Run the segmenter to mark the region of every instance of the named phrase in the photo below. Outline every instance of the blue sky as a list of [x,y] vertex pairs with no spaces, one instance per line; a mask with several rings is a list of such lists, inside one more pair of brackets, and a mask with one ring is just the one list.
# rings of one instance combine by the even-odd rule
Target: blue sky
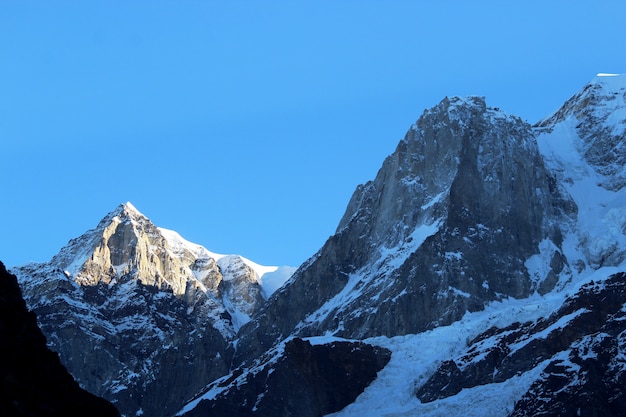
[[485,95],[488,103],[533,123],[548,115],[599,72],[626,72],[626,1],[388,1],[0,1],[0,189],[3,195],[0,210],[0,259],[9,266],[50,259],[68,240],[96,226],[100,219],[119,204],[129,200],[158,226],[169,228],[217,253],[238,253],[264,265],[298,265],[315,253],[332,234],[356,186],[373,178],[385,158],[420,114],[446,96]]

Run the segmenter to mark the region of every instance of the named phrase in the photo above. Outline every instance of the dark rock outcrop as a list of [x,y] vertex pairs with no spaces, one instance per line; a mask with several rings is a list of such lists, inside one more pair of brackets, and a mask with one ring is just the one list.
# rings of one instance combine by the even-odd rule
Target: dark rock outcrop
[[416,395],[423,402],[429,402],[455,395],[463,389],[488,384],[502,382],[540,367],[543,371],[525,395],[516,404],[512,416],[560,416],[564,415],[607,416],[622,416],[626,407],[624,361],[626,349],[626,274],[619,273],[600,283],[592,282],[582,287],[577,294],[567,299],[563,306],[549,317],[525,324],[518,323],[503,329],[492,328],[471,341],[467,350],[459,357],[444,362],[430,379],[418,389]]
[[120,416],[112,404],[80,388],[78,384],[62,365],[57,354],[47,349],[45,337],[37,326],[35,314],[27,310],[15,276],[8,273],[4,265],[0,261],[0,415],[13,417],[58,416],[90,416],[97,417]]
[[355,400],[358,395],[374,380],[378,371],[386,365],[390,358],[390,352],[386,349],[359,342],[333,342],[328,344],[314,345],[305,340],[296,338],[285,343],[284,350],[280,356],[254,369],[239,369],[229,378],[215,385],[230,384],[228,389],[209,400],[203,400],[191,411],[183,416],[214,417],[226,415],[236,417],[259,416],[287,417],[291,416],[308,417],[320,417],[340,410]]

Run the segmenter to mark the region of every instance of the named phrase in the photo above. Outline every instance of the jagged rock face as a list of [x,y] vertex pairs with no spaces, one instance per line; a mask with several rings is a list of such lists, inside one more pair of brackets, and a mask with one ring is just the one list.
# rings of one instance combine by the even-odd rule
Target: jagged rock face
[[189,314],[190,306],[172,294],[132,280],[125,283],[110,286],[102,283],[91,286],[79,286],[58,269],[23,267],[17,270],[25,292],[30,295],[29,305],[37,312],[41,328],[48,337],[51,347],[58,352],[64,364],[75,376],[82,387],[114,402],[124,415],[133,415],[140,410],[147,415],[164,416],[173,413],[182,403],[210,381],[228,371],[232,349],[219,331],[210,326],[210,321]]
[[124,415],[134,415],[138,412],[153,416],[167,416],[178,410],[186,400],[211,381],[228,372],[233,352],[232,341],[237,330],[264,301],[258,275],[241,257],[216,255],[199,246],[186,241],[174,232],[156,227],[128,202],[106,216],[96,228],[73,240],[48,263],[26,265],[15,269],[30,307],[38,314],[41,327],[54,350],[58,351],[63,362],[83,387],[114,402]]
[[238,256],[228,256],[219,260],[218,262],[223,279],[220,282],[218,289],[225,307],[231,316],[231,320],[235,329],[239,329],[244,324],[245,324],[254,313],[265,301],[258,283],[255,271]]
[[[550,193],[547,182],[548,176],[544,169],[529,126],[519,119],[486,107],[485,99],[474,97],[465,100],[457,98],[445,99],[437,106],[427,111],[409,131],[396,150],[384,163],[375,180],[356,190],[338,227],[338,231],[350,226],[350,233],[358,233],[371,256],[378,256],[381,244],[388,248],[392,248],[404,242],[418,226],[446,216],[448,228],[460,228],[458,233],[464,235],[468,228],[481,224],[487,227],[491,225],[504,225],[506,217],[513,217],[514,221],[505,233],[520,235],[517,240],[522,245],[528,246],[542,236],[545,208],[550,206]],[[535,247],[524,247],[525,252],[533,252]]]
[[576,133],[582,140],[582,145],[581,153],[585,158],[600,174],[609,177],[601,184],[606,188],[613,191],[617,191],[626,185],[626,173],[624,169],[626,162],[626,83],[624,76],[598,76],[570,99],[556,112],[551,116],[536,124],[535,128],[541,132],[552,132],[556,126],[572,119],[576,121],[573,125]]
[[231,416],[235,417],[258,416],[288,417],[292,416],[309,417],[320,417],[340,410],[353,401],[371,382],[390,359],[390,352],[386,349],[359,342],[334,342],[319,345],[297,338],[285,343],[283,351],[272,360],[255,369],[238,369],[226,378],[215,383],[213,388],[217,390],[224,389],[213,398],[202,400],[191,410],[183,414],[187,417],[198,416],[208,417]]
[[549,317],[528,323],[517,323],[504,329],[492,328],[471,341],[462,356],[444,362],[428,381],[419,388],[416,394],[422,402],[428,402],[456,395],[463,389],[510,380],[519,375],[540,370],[539,376],[527,392],[516,404],[511,416],[536,416],[587,415],[622,416],[626,407],[624,361],[626,345],[626,312],[623,307],[626,302],[626,274],[619,273],[600,283],[592,282],[582,287],[578,293],[566,300],[562,307]]
[[[557,224],[571,222],[577,208],[554,182],[554,177],[545,169],[530,126],[519,119],[487,107],[483,98],[474,97],[467,99],[444,99],[438,106],[426,111],[384,163],[375,180],[357,188],[335,234],[319,252],[297,271],[287,285],[273,297],[254,322],[243,328],[238,358],[251,358],[289,334],[314,335],[330,331],[339,336],[351,338],[414,333],[459,319],[468,310],[481,309],[485,302],[507,296],[524,297],[536,290],[545,292],[569,275],[569,268],[560,248],[562,235]],[[553,262],[549,273],[542,276],[530,276],[525,261],[538,252],[541,241]]]
[[[95,229],[74,240],[52,259],[51,263],[68,272],[78,284],[85,286],[101,283],[108,284],[133,280],[165,290],[170,290],[174,295],[186,297],[191,302],[199,289],[205,293],[209,291],[218,296],[217,290],[224,277],[213,255],[200,246],[192,247],[183,243],[178,235],[173,232],[158,228],[147,218],[127,202],[105,217]],[[254,272],[251,268],[240,268],[235,272],[237,276],[244,274],[251,275],[247,282],[255,283]],[[249,309],[253,310],[258,297],[256,297]],[[260,287],[256,284],[256,289],[260,296]]]
[[108,402],[81,389],[77,383],[62,365],[58,356],[47,348],[45,337],[37,326],[35,315],[27,310],[15,277],[7,272],[4,265],[0,261],[0,376],[0,414],[4,416],[20,417],[35,416],[68,416],[75,415],[100,417],[111,416],[119,416],[117,410]]

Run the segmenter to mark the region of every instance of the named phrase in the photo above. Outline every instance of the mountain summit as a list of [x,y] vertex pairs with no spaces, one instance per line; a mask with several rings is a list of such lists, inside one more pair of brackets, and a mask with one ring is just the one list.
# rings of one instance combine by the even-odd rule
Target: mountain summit
[[626,183],[626,75],[610,74],[599,74],[580,91],[572,97],[554,114],[538,123],[535,127],[541,132],[547,133],[556,132],[555,137],[559,137],[564,129],[570,129],[575,132],[578,140],[576,145],[585,161],[599,174],[605,176],[603,187],[615,191],[621,189]]
[[[151,415],[166,415],[175,411],[208,381],[228,371],[233,350],[232,343],[237,331],[263,303],[279,281],[288,279],[294,268],[262,266],[238,255],[219,255],[186,240],[173,231],[157,227],[129,202],[119,206],[103,218],[95,228],[72,240],[48,263],[25,265],[14,270],[31,308],[39,314],[41,327],[69,370],[86,389],[114,402],[124,415],[132,415],[141,412]],[[264,289],[264,278],[270,274],[274,280]]]
[[[180,411],[184,416],[213,416],[213,410],[232,409],[237,416],[251,416],[271,405],[278,394],[291,399],[285,410],[272,415],[320,415],[290,398],[295,395],[314,408],[325,399],[314,387],[323,378],[305,373],[311,385],[298,394],[283,392],[278,384],[257,393],[266,375],[290,370],[300,376],[302,371],[288,365],[293,355],[292,341],[302,340],[315,346],[355,340],[392,351],[390,361],[379,371],[373,359],[360,366],[379,375],[351,405],[328,411],[337,416],[377,415],[472,416],[574,415],[589,415],[586,410],[602,410],[603,415],[619,415],[625,399],[616,391],[622,382],[625,328],[620,309],[626,299],[626,282],[623,273],[626,248],[621,170],[623,92],[619,78],[597,77],[551,117],[533,127],[517,117],[488,106],[483,97],[447,98],[421,115],[372,181],[357,187],[333,237],[281,287],[251,321],[240,329],[232,374],[208,386],[204,394]],[[604,396],[605,401],[595,401],[594,393]]]
[[[487,302],[508,297],[526,297],[536,291],[544,293],[569,277],[569,269],[563,261],[560,224],[570,224],[576,214],[574,203],[555,184],[555,179],[545,168],[530,125],[518,118],[488,107],[483,97],[456,98],[448,98],[424,113],[399,144],[395,152],[385,160],[375,179],[357,188],[338,227],[337,232],[309,262],[300,268],[288,285],[279,290],[281,299],[269,304],[244,330],[238,355],[253,357],[289,334],[305,336],[331,333],[336,336],[355,338],[416,333],[459,320],[466,311],[481,310]],[[554,265],[542,272],[529,272],[525,263],[530,257],[542,254]],[[284,303],[297,298],[298,303]]]

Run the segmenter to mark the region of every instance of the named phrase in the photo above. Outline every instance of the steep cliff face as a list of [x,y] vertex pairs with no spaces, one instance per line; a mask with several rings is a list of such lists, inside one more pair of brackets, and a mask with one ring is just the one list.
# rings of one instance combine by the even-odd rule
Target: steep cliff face
[[[330,332],[338,336],[353,338],[414,333],[458,320],[465,312],[481,309],[486,302],[507,297],[525,297],[535,291],[546,292],[569,277],[570,269],[562,253],[561,225],[573,223],[576,213],[576,206],[544,166],[530,126],[519,119],[487,106],[482,97],[446,99],[425,113],[408,132],[393,154],[387,158],[374,180],[357,188],[335,234],[314,257],[310,259],[270,301],[255,320],[243,329],[237,356],[242,360],[253,357],[290,333],[307,336]],[[551,267],[541,271],[529,271],[526,261],[539,253],[550,259]]]
[[128,202],[107,215],[96,228],[71,241],[49,263],[26,265],[15,269],[30,307],[38,314],[40,324],[53,349],[59,352],[61,359],[83,387],[114,402],[124,415],[134,415],[139,412],[152,416],[170,415],[207,383],[229,371],[233,348],[231,344],[238,329],[263,302],[262,275],[267,272],[276,271],[277,267],[264,267],[239,256],[214,254],[201,246],[188,242],[175,232],[157,227]]
[[81,389],[61,363],[58,356],[47,348],[45,337],[37,326],[35,315],[27,310],[15,276],[8,273],[4,265],[0,261],[0,376],[0,415],[17,417],[76,415],[100,417],[111,416],[119,416],[117,410],[108,402]]

